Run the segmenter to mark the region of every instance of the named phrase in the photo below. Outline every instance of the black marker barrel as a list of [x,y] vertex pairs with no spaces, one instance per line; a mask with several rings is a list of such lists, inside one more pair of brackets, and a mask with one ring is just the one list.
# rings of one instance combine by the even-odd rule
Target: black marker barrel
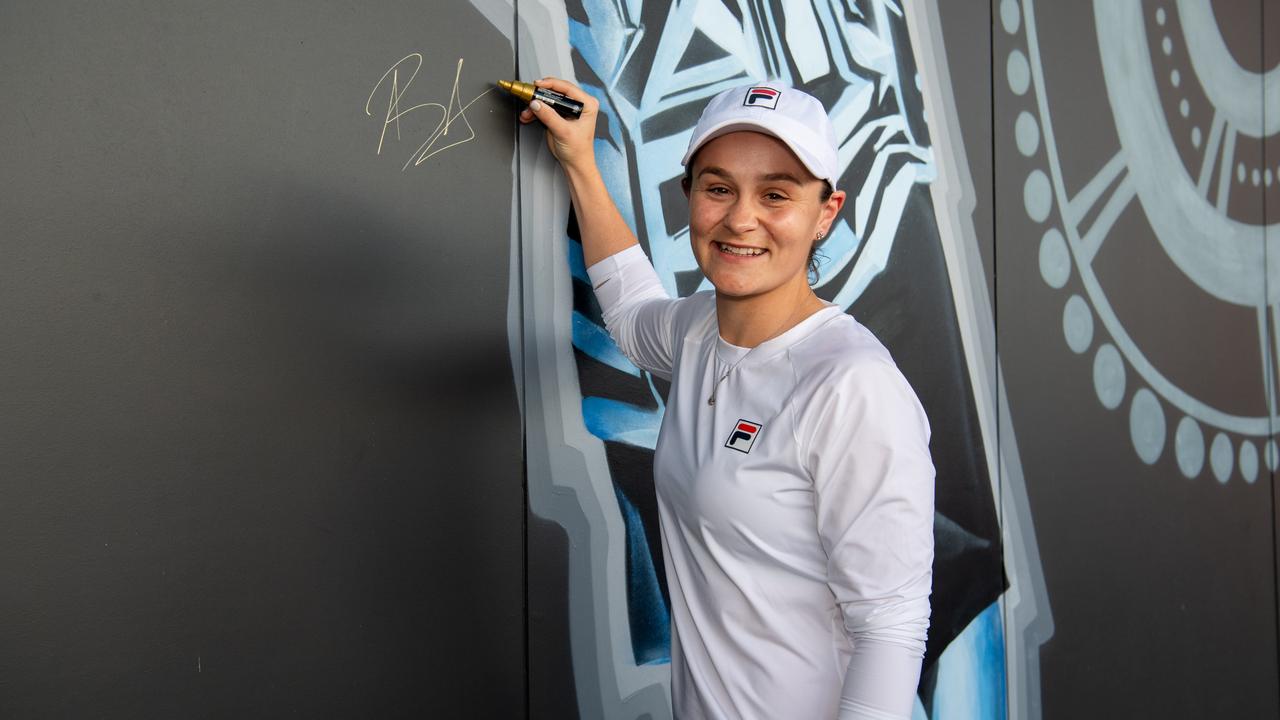
[[562,117],[572,119],[580,117],[584,105],[560,93],[543,88],[537,88],[534,93],[535,98],[549,105]]

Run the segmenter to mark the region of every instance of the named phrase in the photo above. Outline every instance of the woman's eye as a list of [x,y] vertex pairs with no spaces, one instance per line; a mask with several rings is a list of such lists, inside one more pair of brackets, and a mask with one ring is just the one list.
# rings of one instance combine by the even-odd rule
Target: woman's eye
[[786,200],[788,198],[786,196],[780,193],[774,192],[770,192],[765,195],[766,199],[773,202],[778,202]]

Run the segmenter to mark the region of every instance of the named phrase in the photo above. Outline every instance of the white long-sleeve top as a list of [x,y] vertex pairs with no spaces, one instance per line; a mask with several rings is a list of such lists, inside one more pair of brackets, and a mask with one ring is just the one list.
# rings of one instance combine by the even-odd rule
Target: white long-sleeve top
[[870,332],[834,305],[751,350],[731,345],[719,337],[713,293],[700,293],[684,299],[669,299],[643,252],[635,245],[587,268],[608,329],[619,347],[635,364],[672,382],[655,454],[654,472],[672,615],[672,690],[675,716],[683,720],[817,719],[874,720],[911,717],[928,625],[933,551],[933,468],[928,449],[929,427],[920,403],[885,349]]

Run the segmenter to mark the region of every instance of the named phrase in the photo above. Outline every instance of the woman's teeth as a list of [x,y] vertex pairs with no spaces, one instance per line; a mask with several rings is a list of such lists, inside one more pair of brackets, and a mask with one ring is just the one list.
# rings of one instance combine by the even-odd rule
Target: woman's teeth
[[716,243],[718,248],[725,253],[740,256],[754,256],[763,254],[765,250],[757,248],[744,248],[736,247],[720,243]]

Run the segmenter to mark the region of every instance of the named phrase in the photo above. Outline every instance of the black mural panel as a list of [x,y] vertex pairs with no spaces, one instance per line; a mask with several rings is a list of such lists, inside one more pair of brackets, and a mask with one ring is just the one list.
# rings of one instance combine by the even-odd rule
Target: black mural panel
[[0,13],[0,229],[0,585],[0,717],[515,717],[524,713],[521,429],[507,330],[512,144],[510,104],[485,89],[514,70],[509,36],[470,6],[395,2],[143,2],[5,4]]
[[993,56],[998,347],[1053,618],[1053,636],[1040,650],[1043,717],[1276,717],[1277,700],[1273,482],[1274,305],[1269,296],[1262,193],[1274,174],[1265,166],[1262,83],[1251,93],[1222,93],[1260,72],[1259,3],[1117,3],[999,2]]

